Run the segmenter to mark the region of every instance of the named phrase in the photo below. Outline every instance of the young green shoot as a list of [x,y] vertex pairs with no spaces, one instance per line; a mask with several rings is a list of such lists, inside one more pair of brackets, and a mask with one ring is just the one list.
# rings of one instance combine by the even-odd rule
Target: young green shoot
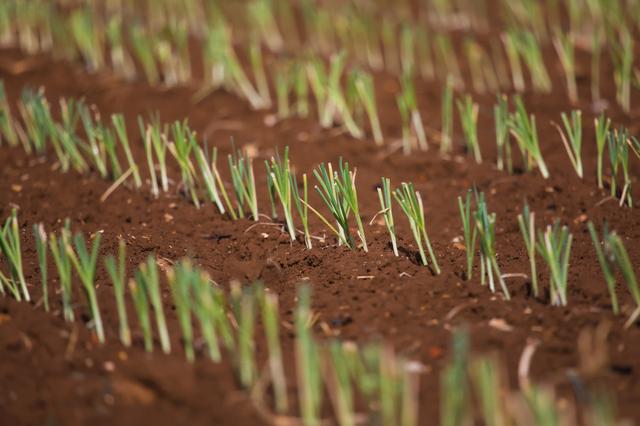
[[296,63],[293,68],[294,89],[296,96],[296,111],[299,117],[304,118],[308,117],[309,113],[309,104],[308,100],[309,84],[305,67],[303,63]]
[[30,154],[32,151],[31,143],[36,154],[43,155],[45,151],[47,139],[50,135],[50,129],[54,126],[49,105],[43,93],[42,89],[38,91],[34,91],[30,89],[24,89],[21,95],[21,101],[18,106],[26,132],[26,138],[23,138],[23,144],[26,152]]
[[403,153],[408,156],[411,153],[413,145],[411,138],[411,126],[409,106],[403,96],[398,95],[396,99],[397,101],[399,111],[402,125],[402,141]]
[[193,147],[197,145],[195,132],[190,129],[186,120],[182,122],[178,121],[173,123],[171,127],[173,140],[167,147],[176,160],[181,170],[182,182],[185,192],[190,196],[193,203],[199,209],[200,203],[196,190],[196,172],[191,159],[191,152]]
[[321,126],[328,127],[329,123],[325,123],[325,117],[330,116],[330,114],[326,114],[325,110],[328,104],[327,100],[328,94],[328,78],[324,63],[323,61],[317,58],[312,58],[306,65],[306,69],[310,88],[316,100],[318,116]]
[[224,315],[224,310],[221,304],[219,304],[214,295],[210,277],[205,272],[199,271],[195,271],[192,282],[194,298],[193,301],[193,309],[199,323],[203,338],[207,345],[210,359],[215,362],[219,362],[221,358],[220,348],[218,338],[216,331],[216,322],[219,315]]
[[575,43],[573,33],[564,33],[558,30],[553,39],[553,43],[565,74],[569,101],[573,104],[577,103],[578,99],[578,95],[575,72]]
[[363,131],[359,128],[355,122],[345,99],[341,85],[341,77],[346,64],[346,51],[331,56],[330,67],[326,82],[326,102],[321,119],[321,124],[324,128],[331,126],[336,118],[340,118],[347,131],[355,138],[359,139],[363,137]]
[[154,57],[153,52],[154,50],[152,45],[153,43],[150,36],[146,34],[143,26],[139,24],[131,27],[129,32],[131,44],[134,52],[142,68],[148,83],[152,85],[157,85],[160,81],[160,73],[158,69],[158,65]]
[[298,305],[295,311],[295,330],[296,334],[295,345],[295,350],[300,409],[301,414],[304,424],[310,426],[316,426],[320,424],[320,410],[322,402],[322,383],[318,344],[313,337],[311,329],[312,323],[312,313],[310,305],[310,289],[308,285],[301,285],[298,291]]
[[529,115],[520,96],[515,96],[515,102],[516,110],[511,116],[509,122],[510,131],[516,140],[525,158],[525,165],[529,171],[533,165],[537,165],[543,178],[548,179],[549,173],[540,149],[535,118],[534,114]]
[[153,153],[153,146],[151,134],[152,130],[151,127],[145,128],[144,121],[143,123],[142,117],[138,116],[138,121],[140,132],[143,142],[147,161],[147,165],[150,173],[151,189],[152,194],[156,199],[159,195],[159,189]]
[[400,361],[401,377],[400,379],[401,383],[401,401],[400,405],[401,417],[401,426],[417,426],[419,423],[419,403],[420,387],[419,380],[421,365],[410,361]]
[[276,413],[283,414],[287,412],[289,405],[287,393],[286,376],[285,376],[280,339],[278,314],[279,310],[278,305],[278,297],[274,294],[269,293],[264,296],[262,307],[262,319],[264,326],[269,354],[269,366],[270,374],[273,385],[276,409]]
[[509,138],[509,118],[508,101],[506,95],[498,95],[497,102],[494,106],[494,115],[497,151],[497,166],[500,171],[506,169],[509,174],[513,173],[512,157],[511,152],[511,144]]
[[135,312],[136,312],[142,333],[145,351],[149,353],[153,351],[153,336],[149,314],[149,302],[146,290],[145,279],[141,270],[140,269],[135,272],[135,279],[129,279],[129,288],[134,302]]
[[104,60],[103,55],[104,48],[101,31],[97,30],[95,21],[92,15],[93,11],[88,7],[84,8],[79,8],[72,12],[69,19],[69,28],[74,40],[77,45],[90,72],[95,72],[102,68]]
[[544,93],[549,93],[552,88],[551,80],[547,72],[540,46],[534,34],[528,31],[513,32],[513,38],[520,55],[529,69],[531,76],[534,90]]
[[188,362],[193,363],[195,359],[195,355],[193,343],[194,337],[191,315],[192,309],[191,284],[194,274],[193,268],[188,260],[184,260],[175,266],[167,271],[167,279],[173,298],[179,323],[181,328],[184,345],[185,355]]
[[411,140],[411,135],[412,129],[414,135],[417,140],[417,147],[422,150],[428,150],[428,144],[425,131],[420,113],[417,106],[417,97],[413,80],[413,76],[411,72],[405,72],[402,77],[401,82],[401,93],[398,95],[397,100],[403,123],[403,147],[405,154],[409,154],[414,146]]
[[391,192],[391,186],[390,179],[383,177],[381,187],[377,188],[378,197],[380,202],[381,209],[378,214],[382,214],[384,219],[385,224],[389,233],[394,255],[397,257],[399,256],[397,245],[396,233],[393,214]]
[[597,25],[593,32],[591,43],[591,62],[590,66],[591,78],[590,90],[593,103],[601,100],[600,92],[601,69],[602,61],[601,63],[602,56],[603,38],[603,29]]
[[480,193],[476,198],[477,209],[474,215],[477,232],[479,240],[481,269],[481,284],[486,284],[485,275],[488,279],[489,286],[492,292],[495,292],[495,280],[497,279],[500,285],[506,300],[510,300],[510,294],[500,271],[497,259],[495,233],[496,213],[489,214],[484,195],[484,193]]
[[399,372],[399,364],[394,350],[388,345],[383,344],[376,346],[378,366],[378,377],[380,413],[382,424],[387,425],[396,424],[397,422],[399,407],[399,393],[400,389],[398,380]]
[[290,115],[290,107],[289,96],[292,84],[292,78],[291,67],[287,64],[280,64],[279,69],[274,74],[274,81],[276,93],[277,107],[277,117],[280,119],[287,119]]
[[30,296],[24,275],[23,268],[22,255],[20,237],[17,215],[17,211],[14,207],[10,217],[6,219],[4,225],[0,230],[0,250],[5,258],[9,266],[10,276],[14,283],[19,283],[22,295],[20,300],[30,301]]
[[377,145],[383,145],[384,140],[378,114],[375,96],[375,88],[373,78],[370,74],[362,71],[358,71],[355,80],[355,85],[357,93],[364,106],[369,119],[374,140]]
[[340,194],[347,206],[349,210],[353,212],[355,217],[358,229],[358,235],[363,247],[364,252],[368,252],[368,248],[363,225],[360,213],[357,191],[355,181],[357,170],[351,171],[348,162],[343,162],[341,158],[339,161],[339,167],[335,179]]
[[161,347],[164,353],[168,354],[171,350],[169,335],[166,324],[166,320],[162,301],[156,261],[154,256],[148,256],[146,263],[140,264],[139,273],[140,280],[135,281],[142,286],[141,290],[146,291],[146,296],[153,307],[156,323],[158,330],[160,339]]
[[5,275],[0,271],[0,295],[6,295],[5,287],[11,295],[13,297],[17,300],[21,300],[21,296],[20,291],[17,284],[10,278]]
[[118,246],[118,255],[117,259],[112,255],[108,255],[105,259],[105,266],[113,284],[115,298],[119,322],[119,335],[121,343],[126,347],[131,346],[131,335],[125,301],[126,279],[126,242],[120,238]]
[[441,389],[440,424],[444,426],[454,426],[466,424],[469,420],[470,402],[470,398],[468,386],[467,373],[469,342],[468,332],[465,330],[457,330],[453,336],[453,340],[452,357],[441,374]]
[[477,231],[471,209],[472,199],[471,200],[472,191],[468,191],[464,203],[461,196],[458,197],[458,203],[463,229],[463,235],[465,246],[465,252],[467,260],[467,264],[466,281],[470,280],[472,276],[476,248]]
[[237,316],[238,328],[238,349],[239,377],[241,385],[245,388],[251,388],[257,377],[255,354],[255,338],[254,334],[255,326],[255,299],[253,293],[248,289],[243,289],[239,299],[239,304]]
[[538,297],[539,291],[537,281],[537,273],[535,256],[536,248],[535,213],[530,211],[529,205],[525,202],[522,213],[517,216],[519,226],[525,245],[526,250],[529,258],[530,264],[531,283],[534,297]]
[[567,294],[568,274],[571,246],[573,237],[566,226],[561,226],[557,220],[553,226],[549,225],[545,232],[538,231],[538,237],[536,247],[538,252],[548,265],[550,272],[551,300],[553,305],[560,306],[567,306]]
[[393,193],[396,200],[409,220],[413,235],[418,247],[423,265],[428,266],[429,264],[426,257],[423,246],[423,239],[427,247],[431,261],[433,270],[436,275],[440,275],[440,270],[426,230],[423,202],[419,192],[415,191],[412,183],[403,183],[400,188],[396,189]]
[[632,207],[631,180],[629,173],[629,134],[627,128],[621,128],[609,132],[608,137],[608,143],[611,168],[611,179],[610,188],[612,197],[617,197],[617,176],[621,165],[622,167],[622,172],[624,180],[624,184],[620,196],[620,207],[626,202],[629,207]]
[[4,139],[11,146],[16,146],[18,143],[18,138],[14,126],[14,121],[8,101],[3,80],[0,80],[0,146]]
[[588,226],[600,265],[603,272],[610,296],[614,314],[619,313],[619,307],[618,300],[615,289],[616,279],[614,274],[616,269],[620,270],[629,291],[636,305],[636,308],[624,326],[627,327],[634,323],[640,315],[640,289],[637,278],[634,272],[632,264],[622,239],[616,232],[610,232],[605,223],[601,244],[593,223],[589,222]]
[[69,103],[70,106],[75,104],[81,118],[87,138],[88,145],[85,149],[92,160],[101,177],[105,180],[108,176],[107,161],[106,153],[104,145],[100,143],[92,115],[89,107],[85,106],[83,102],[77,103]]
[[136,69],[131,57],[126,49],[123,35],[123,17],[118,15],[112,15],[109,19],[106,25],[105,34],[108,41],[108,50],[110,54],[111,64],[116,74],[123,76],[128,81],[132,81],[136,75]]
[[253,109],[258,110],[267,108],[269,104],[267,102],[259,93],[247,76],[243,68],[231,43],[227,42],[222,55],[222,60],[229,75],[230,79],[233,84],[235,89],[246,99],[247,99]]
[[612,44],[611,55],[614,66],[614,79],[617,91],[616,96],[618,102],[626,113],[630,112],[631,90],[631,79],[633,67],[634,53],[634,41],[628,29],[624,26],[619,32],[619,40],[612,40]]
[[333,341],[328,344],[328,348],[325,357],[324,367],[326,378],[327,389],[335,410],[339,425],[344,426],[355,426],[354,397],[354,391],[351,378],[351,373],[343,344],[338,341]]
[[[53,147],[60,162],[62,171],[64,172],[68,171],[70,166],[80,173],[85,173],[90,169],[80,150],[81,145],[76,134],[77,121],[79,113],[78,102],[72,100],[60,99],[60,111],[62,122],[61,124],[50,122],[49,131]],[[108,141],[105,140],[104,147],[108,154],[110,154]]]
[[267,45],[272,52],[279,52],[284,48],[285,42],[278,26],[274,11],[274,2],[266,0],[253,0],[248,4],[247,9],[250,24],[257,32],[256,36],[265,41]]
[[[278,196],[276,192],[276,188],[275,188],[273,180],[269,173],[267,169],[267,192],[269,199],[271,210],[271,218],[275,220],[278,219],[278,211],[276,205],[276,199]],[[268,165],[268,161],[264,163]],[[279,155],[278,153],[275,154]]]
[[570,115],[571,120],[564,111],[561,115],[564,127],[564,132],[557,123],[553,123],[560,134],[564,146],[566,150],[572,165],[574,168],[578,177],[583,178],[583,167],[581,154],[582,146],[582,114],[580,110],[573,110]]
[[463,100],[458,100],[457,105],[464,134],[467,147],[467,151],[473,153],[474,158],[477,163],[482,163],[482,158],[477,133],[477,124],[479,108],[478,104],[473,101],[470,95],[466,95]]
[[443,71],[447,76],[450,75],[453,77],[454,84],[457,89],[464,89],[464,83],[457,58],[451,38],[448,34],[441,32],[436,34],[434,38],[435,40],[436,53],[444,66]]
[[502,38],[512,74],[513,86],[517,92],[524,92],[525,88],[525,82],[521,63],[517,45],[514,34],[507,32],[502,35]]
[[326,164],[322,162],[313,172],[319,185],[314,186],[316,190],[329,210],[331,214],[336,221],[338,226],[338,231],[326,221],[323,216],[318,213],[305,202],[305,205],[313,210],[324,223],[338,236],[339,244],[343,243],[350,248],[354,247],[353,239],[349,230],[349,225],[348,218],[350,211],[349,205],[345,197],[341,192],[338,182],[338,173],[333,171],[332,163]]
[[284,154],[282,158],[278,155],[265,162],[269,187],[272,188],[280,201],[284,214],[286,226],[290,236],[291,241],[295,241],[296,237],[296,229],[293,221],[292,206],[291,170],[289,160],[289,149],[287,145],[284,150]]
[[33,231],[41,279],[42,291],[42,298],[44,306],[46,312],[49,312],[49,303],[47,279],[48,270],[47,257],[47,236],[43,224],[33,224]]
[[72,267],[71,261],[68,255],[67,246],[71,244],[70,223],[67,218],[63,229],[60,232],[59,238],[53,233],[49,235],[49,246],[57,268],[59,284],[61,289],[63,306],[63,316],[67,322],[73,322],[75,318],[72,305],[71,271]]
[[448,74],[442,98],[442,123],[440,147],[441,154],[446,154],[450,153],[452,149],[453,131],[453,107],[454,85],[454,81],[452,76]]
[[594,119],[594,124],[596,136],[597,154],[597,178],[598,188],[603,189],[603,156],[605,147],[611,124],[610,118],[605,118],[604,114],[603,112],[600,116]]
[[94,131],[99,145],[102,145],[111,166],[111,178],[115,180],[119,179],[123,173],[118,156],[116,151],[117,147],[117,141],[113,129],[100,122],[97,122]]
[[209,283],[207,288],[212,288],[212,292],[215,309],[212,312],[212,319],[220,334],[221,341],[229,352],[235,356],[237,356],[238,349],[232,326],[231,321],[228,315],[227,304],[225,293],[217,288],[211,287]]
[[[215,178],[215,182],[219,190],[219,194],[222,198],[226,207],[222,207],[222,203],[218,204],[216,203],[221,213],[227,211],[233,220],[237,220],[238,216],[231,202],[227,192],[219,170],[217,166],[217,148],[213,146],[210,164],[210,168]],[[213,181],[212,183],[206,175],[205,177],[205,186],[207,187],[207,191],[210,191],[210,186],[214,185]],[[199,159],[199,165],[202,158],[198,153],[198,149],[196,149],[196,158]]]
[[134,177],[135,187],[139,189],[142,185],[142,181],[140,175],[138,167],[134,159],[131,151],[127,134],[125,120],[123,114],[113,114],[111,117],[113,126],[120,142],[123,148],[130,168]]
[[400,55],[401,67],[403,71],[411,70],[415,68],[415,32],[412,25],[403,22],[400,29]]
[[[224,215],[226,211],[223,202],[223,197],[226,201],[228,206],[230,205],[224,186],[218,179],[219,175],[216,168],[217,158],[217,149],[214,147],[211,154],[211,160],[209,161],[208,153],[205,148],[200,147],[198,144],[194,144],[195,157],[208,194],[211,201],[215,203],[220,214]],[[235,215],[233,208],[228,209],[232,215]]]
[[605,253],[609,247],[608,248],[607,243],[610,235],[606,223],[604,227],[603,232],[602,244],[595,227],[590,220],[587,225],[589,230],[599,263],[601,267],[610,296],[612,309],[613,313],[617,315],[619,312],[619,305],[615,285],[616,287],[616,279],[614,274],[615,258],[610,256],[611,253]]
[[244,151],[238,150],[238,151],[228,155],[228,163],[231,174],[233,187],[237,202],[239,217],[244,217],[244,210],[247,206],[251,213],[252,219],[257,222],[259,217],[256,188],[253,167],[253,159]]
[[640,289],[637,278],[634,272],[633,266],[630,259],[621,237],[617,233],[613,232],[607,235],[606,242],[607,250],[615,261],[625,280],[628,288],[636,305],[635,309],[625,324],[625,328],[627,328],[634,323],[635,323],[640,315]]
[[556,397],[552,388],[536,385],[531,385],[523,390],[524,401],[530,413],[527,417],[537,419],[538,424],[545,425],[555,425],[562,424],[560,412],[556,402]]
[[259,38],[255,34],[250,37],[251,41],[249,45],[249,59],[256,83],[257,92],[264,102],[264,107],[268,109],[271,105],[271,97],[265,71],[264,62],[261,43]]
[[398,46],[396,23],[396,21],[390,17],[382,16],[381,39],[383,47],[385,69],[391,73],[395,73],[399,72],[400,64],[397,45]]
[[307,174],[302,174],[302,195],[299,191],[297,179],[294,172],[290,174],[291,180],[291,185],[293,201],[303,226],[304,239],[307,249],[311,249],[312,245],[308,222],[308,212],[309,208],[308,201],[308,191]]
[[157,163],[160,170],[160,181],[163,192],[167,192],[169,188],[169,182],[166,165],[166,155],[168,144],[166,140],[166,127],[161,129],[159,118],[158,116],[154,116],[151,121],[147,126],[150,136],[151,144],[155,153],[158,163]]
[[74,236],[74,249],[68,244],[66,248],[68,256],[75,268],[78,276],[81,282],[90,306],[90,310],[98,339],[100,343],[105,343],[105,336],[95,288],[95,275],[100,242],[102,234],[98,233],[94,236],[91,252],[88,251],[87,244],[83,235],[79,233]]
[[470,368],[470,374],[479,402],[482,418],[487,425],[502,425],[506,424],[505,408],[503,402],[502,393],[504,389],[500,372],[500,365],[494,357],[484,356],[472,360]]

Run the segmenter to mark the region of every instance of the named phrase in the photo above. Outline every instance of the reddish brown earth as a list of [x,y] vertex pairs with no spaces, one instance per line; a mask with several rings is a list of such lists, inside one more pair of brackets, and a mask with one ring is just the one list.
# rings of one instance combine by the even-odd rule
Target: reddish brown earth
[[[198,210],[175,191],[155,201],[148,192],[120,188],[103,203],[98,200],[110,184],[94,174],[84,176],[55,170],[53,158],[34,158],[17,149],[0,148],[0,217],[6,217],[16,204],[24,237],[26,279],[37,302],[40,294],[35,252],[30,230],[33,223],[43,222],[48,230],[57,230],[68,216],[74,228],[89,233],[104,231],[102,253],[114,252],[120,235],[128,244],[128,273],[151,252],[170,262],[189,255],[222,286],[235,278],[247,282],[259,279],[280,296],[285,327],[291,322],[297,283],[305,279],[313,284],[313,307],[327,327],[316,331],[362,342],[382,337],[392,342],[400,353],[423,362],[428,370],[421,377],[420,416],[424,425],[438,416],[439,373],[446,360],[452,329],[465,323],[471,333],[474,350],[499,354],[515,387],[517,362],[529,338],[541,341],[532,362],[532,378],[557,383],[565,397],[574,400],[576,393],[566,373],[579,367],[580,357],[576,342],[582,330],[607,322],[612,326],[606,343],[610,361],[592,380],[614,393],[621,416],[640,418],[640,325],[622,329],[626,316],[612,316],[607,292],[586,227],[586,218],[600,226],[605,220],[622,234],[634,266],[640,265],[640,225],[637,211],[620,207],[595,185],[595,144],[590,103],[583,103],[585,181],[577,179],[555,130],[549,122],[568,109],[561,69],[550,68],[557,90],[550,96],[525,95],[528,110],[536,114],[545,159],[552,175],[545,181],[538,173],[509,175],[496,170],[492,111],[493,96],[476,97],[481,103],[479,135],[486,164],[476,165],[459,148],[455,157],[444,159],[433,150],[407,157],[388,145],[380,149],[371,142],[354,140],[336,129],[322,131],[314,120],[289,119],[269,128],[265,123],[266,112],[255,112],[232,95],[218,91],[195,105],[191,100],[196,88],[163,89],[120,82],[108,74],[86,75],[79,67],[45,57],[26,57],[14,50],[0,50],[0,73],[11,100],[17,99],[22,88],[44,86],[52,105],[61,97],[83,97],[103,113],[124,112],[130,127],[136,158],[144,162],[139,136],[133,133],[135,115],[158,111],[164,121],[184,118],[224,154],[230,152],[229,137],[257,149],[258,187],[266,188],[262,160],[288,144],[296,171],[309,173],[318,163],[343,157],[358,169],[357,180],[363,220],[368,224],[379,208],[375,189],[382,175],[390,178],[395,185],[412,180],[424,198],[428,229],[443,272],[437,277],[419,264],[408,226],[396,208],[402,256],[394,259],[384,224],[366,226],[370,253],[336,247],[331,236],[308,252],[300,242],[293,243],[265,217],[258,226],[247,220],[233,222],[219,215],[212,204]],[[57,299],[54,313],[45,314],[39,303],[23,304],[0,298],[0,423],[10,425],[33,424],[260,424],[260,417],[234,381],[228,364],[214,365],[203,356],[191,367],[179,349],[168,355],[146,355],[139,340],[126,353],[117,340],[117,318],[111,285],[102,266],[98,269],[98,293],[108,333],[108,343],[99,346],[81,323],[73,325],[63,322]],[[516,218],[526,197],[541,227],[557,218],[570,227],[574,235],[568,308],[550,307],[548,297],[532,298],[525,278],[511,278],[507,281],[514,300],[507,302],[474,279],[464,282],[465,254],[451,242],[462,232],[455,198],[474,185],[487,194],[489,208],[497,213],[497,249],[502,273],[530,273]],[[385,135],[397,136],[400,130],[390,77],[381,77],[377,90]],[[425,121],[432,134],[440,127],[440,84],[419,85],[419,101]],[[637,130],[638,109],[625,116],[611,104],[613,121]],[[177,318],[168,312],[174,347],[179,348]],[[580,93],[587,100],[589,77],[581,72]],[[16,74],[9,72],[17,61],[25,61],[29,70]],[[548,289],[548,271],[539,262],[540,282]],[[620,285],[621,304],[628,309],[633,302]],[[261,212],[269,211],[266,191],[260,190]],[[509,332],[490,325],[492,318],[507,322]],[[285,335],[285,353],[292,354],[292,335]],[[606,82],[603,92],[613,99],[612,82]],[[313,221],[313,234],[324,235],[322,226]],[[455,141],[459,147],[463,144],[457,121]],[[75,308],[88,318],[84,301]],[[314,193],[310,204],[320,208],[320,200]],[[264,348],[258,344],[259,358],[264,359]],[[637,181],[639,163],[632,159]]]

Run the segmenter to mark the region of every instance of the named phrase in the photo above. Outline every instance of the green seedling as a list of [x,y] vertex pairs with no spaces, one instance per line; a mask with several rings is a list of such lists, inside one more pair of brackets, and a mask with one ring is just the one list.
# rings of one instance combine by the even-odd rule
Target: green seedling
[[87,245],[84,236],[79,233],[74,236],[74,247],[72,248],[70,244],[66,246],[68,256],[75,268],[84,290],[89,303],[91,314],[99,342],[104,344],[105,336],[98,301],[95,289],[95,275],[100,242],[102,234],[98,233],[94,236],[91,252],[88,251]]
[[17,215],[17,210],[14,208],[9,218],[7,218],[2,228],[0,228],[0,250],[8,264],[11,280],[17,285],[18,283],[22,294],[18,300],[30,301],[30,296],[24,275],[20,236]]
[[531,283],[534,297],[538,297],[539,291],[537,281],[537,273],[535,256],[536,250],[535,213],[530,211],[528,204],[526,202],[521,213],[517,217],[521,234],[522,234],[530,264]]
[[567,297],[568,271],[572,241],[573,237],[566,226],[560,226],[560,223],[556,221],[553,225],[548,226],[545,232],[539,231],[536,246],[538,252],[548,265],[550,271],[551,299],[553,305],[563,306],[567,306]]
[[112,255],[105,257],[105,266],[113,284],[115,298],[119,321],[119,335],[121,343],[126,347],[131,346],[131,335],[125,301],[126,279],[126,242],[120,238],[118,246],[118,255],[117,259]]
[[388,231],[390,236],[393,252],[396,257],[398,256],[397,240],[393,215],[390,178],[382,177],[382,186],[377,188],[378,197],[380,202],[381,209],[378,214],[382,214]]
[[46,312],[49,312],[49,303],[47,279],[48,277],[47,250],[47,241],[48,239],[43,224],[33,224],[33,231],[37,255],[41,278],[42,292],[42,298],[44,306]]
[[409,220],[413,235],[418,247],[423,265],[428,266],[429,264],[425,255],[422,241],[424,240],[428,250],[434,273],[439,276],[440,271],[435,254],[432,248],[426,229],[422,199],[419,192],[415,191],[412,183],[402,183],[400,188],[396,189],[393,193],[396,200]]
[[465,252],[467,260],[467,268],[466,279],[471,281],[476,248],[477,231],[471,209],[471,203],[472,205],[471,197],[472,193],[468,190],[464,203],[461,197],[458,197],[458,203],[463,229],[463,235],[465,246]]

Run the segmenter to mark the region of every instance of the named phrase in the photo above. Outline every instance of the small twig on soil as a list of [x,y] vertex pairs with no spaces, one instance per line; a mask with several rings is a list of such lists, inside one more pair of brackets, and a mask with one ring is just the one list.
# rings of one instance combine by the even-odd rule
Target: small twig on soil
[[628,329],[631,325],[633,325],[640,316],[640,306],[638,306],[633,312],[627,321],[626,321],[624,325],[624,329]]
[[608,196],[599,201],[595,204],[594,203],[594,207],[598,207],[607,202],[613,200],[615,200],[615,198],[611,196]]
[[276,227],[283,228],[283,224],[270,222],[269,223],[265,222],[259,222],[251,225],[246,229],[242,232],[246,233],[255,227],[261,225],[268,226],[272,226]]
[[[312,239],[314,239],[324,243],[326,239],[326,236],[316,236],[311,234],[308,236]],[[297,229],[296,228],[296,232],[301,235],[305,235],[304,231]]]
[[449,321],[453,319],[458,313],[470,306],[476,303],[477,303],[477,299],[473,299],[472,301],[466,302],[455,307],[449,311],[445,317],[445,321]]
[[528,389],[529,385],[529,372],[532,358],[540,342],[538,339],[528,338],[527,343],[521,355],[518,366],[518,377],[520,389],[524,390]]
[[130,168],[116,180],[103,194],[100,198],[101,203],[105,201],[122,183],[126,181],[126,180],[133,172],[133,168]]
[[519,278],[528,279],[529,277],[527,274],[523,273],[505,273],[507,274],[502,274],[501,276],[503,279],[508,278]]

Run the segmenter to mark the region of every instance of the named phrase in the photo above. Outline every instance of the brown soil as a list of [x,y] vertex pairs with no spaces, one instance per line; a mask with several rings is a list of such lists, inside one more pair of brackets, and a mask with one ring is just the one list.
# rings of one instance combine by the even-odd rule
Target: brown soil
[[[297,283],[306,279],[313,284],[313,307],[333,335],[362,342],[382,337],[392,342],[398,351],[428,366],[421,378],[420,416],[424,425],[438,416],[440,370],[446,360],[452,329],[465,323],[471,332],[474,350],[496,352],[503,360],[515,387],[518,358],[530,338],[541,341],[532,363],[532,378],[557,383],[566,398],[575,399],[567,372],[578,367],[580,356],[575,342],[582,330],[608,320],[612,327],[608,340],[610,365],[598,375],[598,382],[615,394],[621,416],[640,418],[640,326],[622,329],[626,316],[612,316],[606,289],[586,227],[587,218],[600,226],[605,220],[623,235],[633,264],[640,265],[640,226],[636,210],[621,208],[595,185],[595,144],[590,103],[583,103],[585,180],[577,179],[555,129],[549,122],[568,109],[561,69],[550,69],[557,90],[550,96],[526,95],[528,109],[536,115],[545,158],[552,176],[544,181],[537,173],[510,175],[494,170],[493,96],[476,97],[481,104],[479,135],[486,164],[477,165],[459,149],[452,158],[443,158],[433,150],[406,157],[389,145],[378,149],[371,140],[355,141],[337,129],[322,130],[314,120],[289,119],[270,127],[264,124],[267,113],[254,111],[230,94],[218,91],[195,105],[191,100],[195,88],[162,89],[124,83],[107,74],[87,75],[78,67],[43,56],[29,58],[14,50],[1,50],[0,73],[11,100],[17,99],[23,86],[44,87],[53,105],[61,97],[81,97],[97,105],[103,116],[120,111],[127,117],[137,159],[144,158],[138,134],[133,134],[135,115],[158,111],[164,121],[188,118],[191,126],[227,155],[232,135],[238,145],[253,145],[262,160],[288,144],[296,171],[309,173],[318,163],[346,158],[356,169],[363,221],[368,223],[379,209],[375,189],[382,175],[390,178],[394,184],[412,180],[424,198],[428,229],[443,272],[437,277],[419,263],[408,227],[398,210],[401,256],[394,259],[383,224],[366,226],[369,253],[336,247],[331,236],[308,252],[300,241],[293,244],[265,217],[258,226],[247,220],[233,222],[219,215],[212,204],[198,210],[176,192],[154,200],[149,193],[120,188],[103,203],[98,200],[110,184],[94,174],[83,176],[54,170],[52,158],[36,159],[17,149],[0,148],[0,217],[7,217],[13,204],[19,206],[24,243],[26,277],[36,302],[40,295],[35,250],[30,230],[33,223],[43,222],[48,230],[58,229],[67,216],[75,228],[88,233],[104,230],[102,253],[115,252],[118,236],[125,237],[128,247],[129,273],[152,252],[170,262],[189,255],[221,285],[235,278],[247,282],[259,279],[280,296],[284,321],[291,322]],[[98,268],[98,292],[109,340],[106,345],[97,344],[84,326],[64,323],[56,303],[54,314],[5,298],[0,300],[0,423],[10,425],[33,424],[260,424],[260,418],[234,380],[227,364],[216,365],[202,357],[191,367],[181,353],[145,355],[140,340],[126,353],[117,340],[117,318],[111,285],[103,268]],[[510,302],[482,287],[476,278],[464,282],[465,254],[451,241],[462,232],[455,198],[474,185],[487,194],[490,209],[498,214],[497,247],[502,273],[530,273],[516,218],[526,197],[541,227],[557,218],[570,227],[574,235],[568,308],[550,307],[548,297],[532,298],[525,278],[508,279],[513,298]],[[377,89],[385,135],[398,136],[400,131],[391,78],[381,77]],[[421,84],[418,98],[427,127],[439,129],[440,84]],[[624,116],[611,104],[610,117],[636,131],[632,121],[638,110]],[[168,318],[175,348],[179,348],[177,319],[171,310]],[[29,71],[13,75],[10,64],[29,60]],[[266,188],[261,160],[255,163],[259,188]],[[581,98],[588,98],[588,78],[579,78]],[[540,282],[548,289],[548,271],[539,262]],[[629,307],[633,302],[620,286],[621,305]],[[260,191],[261,212],[268,212],[266,191]],[[509,332],[495,328],[496,318],[511,326]],[[285,336],[285,353],[291,353],[292,335]],[[315,235],[325,235],[321,224],[311,224]],[[613,99],[612,83],[606,82],[603,92]],[[463,145],[456,121],[456,145]],[[311,205],[321,206],[314,193]],[[82,303],[76,311],[88,313]]]

